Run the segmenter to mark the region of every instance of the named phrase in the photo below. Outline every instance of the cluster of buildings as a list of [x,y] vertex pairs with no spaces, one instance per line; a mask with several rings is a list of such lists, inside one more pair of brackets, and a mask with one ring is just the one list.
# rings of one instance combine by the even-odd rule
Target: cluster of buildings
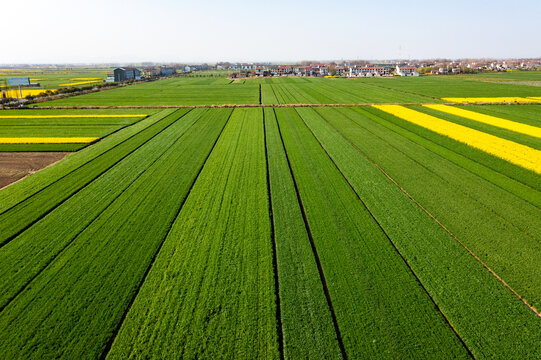
[[201,65],[187,65],[165,66],[160,66],[146,67],[141,70],[133,67],[121,67],[114,69],[113,74],[107,74],[105,82],[119,82],[159,77],[165,77],[174,75],[178,73],[187,73],[204,70],[208,70],[209,66],[205,64]]
[[172,67],[163,67],[145,68],[142,70],[132,67],[123,67],[114,69],[113,74],[107,74],[105,82],[120,82],[134,80],[139,80],[143,78],[160,77],[169,76],[173,75],[177,73],[177,69]]
[[213,65],[203,64],[192,65],[176,64],[165,66],[160,66],[147,63],[142,65],[146,67],[141,70],[130,67],[124,67],[115,69],[113,74],[108,74],[106,82],[119,82],[147,78],[171,76],[178,73],[188,73],[213,69],[230,71],[230,78],[283,76],[328,77],[376,77],[399,76],[417,76],[421,74],[442,75],[448,75],[494,71],[525,70],[541,69],[541,59],[494,60],[478,59],[446,60],[442,58],[422,61],[411,61],[395,60],[383,63],[370,63],[366,61],[332,63],[306,63],[290,65],[265,63],[218,63]]
[[327,64],[293,65],[274,65],[252,64],[243,64],[239,65],[234,65],[229,68],[231,70],[240,70],[231,74],[231,78],[257,76],[296,76],[319,77],[380,77],[397,75],[402,76],[418,76],[419,74],[414,66],[404,65],[378,64],[341,64],[343,65]]

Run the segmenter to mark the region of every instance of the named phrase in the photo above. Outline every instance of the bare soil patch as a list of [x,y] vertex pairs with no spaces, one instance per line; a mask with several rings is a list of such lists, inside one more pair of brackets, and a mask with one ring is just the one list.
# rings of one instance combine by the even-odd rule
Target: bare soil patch
[[67,152],[0,152],[0,189],[5,187],[58,161],[68,154]]

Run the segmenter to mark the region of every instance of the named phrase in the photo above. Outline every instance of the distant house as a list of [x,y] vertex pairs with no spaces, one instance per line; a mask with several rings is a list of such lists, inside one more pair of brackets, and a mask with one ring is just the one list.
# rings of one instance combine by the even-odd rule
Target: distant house
[[293,73],[293,67],[291,66],[278,66],[277,73],[278,71],[278,76],[283,76],[292,75]]
[[349,74],[350,77],[376,77],[388,75],[388,68],[380,66],[370,65],[363,66],[359,65],[354,65],[350,67]]
[[131,80],[136,80],[141,79],[141,71],[135,68],[131,68],[125,67],[127,68],[118,68],[114,70],[114,81],[117,82],[121,82]]
[[396,74],[402,76],[419,76],[419,74],[414,66],[402,66],[396,65]]
[[159,69],[162,76],[168,76],[176,74],[176,69],[172,68],[163,67]]
[[329,67],[327,66],[319,66],[319,72],[320,76],[328,76],[329,74]]
[[340,77],[345,76],[346,72],[346,70],[344,66],[336,66],[335,69],[335,75]]
[[116,82],[115,81],[114,74],[107,74],[105,82],[108,83]]
[[160,75],[160,70],[155,68],[146,68],[142,70],[142,75],[145,77],[155,77]]

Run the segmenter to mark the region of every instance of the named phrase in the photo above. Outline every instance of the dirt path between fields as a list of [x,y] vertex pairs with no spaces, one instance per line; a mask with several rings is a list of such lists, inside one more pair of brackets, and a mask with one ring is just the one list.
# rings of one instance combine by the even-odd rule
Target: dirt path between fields
[[449,105],[453,106],[460,105],[505,105],[514,106],[519,105],[523,106],[534,105],[540,105],[541,102],[497,102],[499,103],[492,102],[488,103],[484,102],[472,103],[465,103],[443,102],[438,103],[435,102],[431,103],[370,103],[348,104],[308,104],[304,103],[296,104],[225,104],[203,105],[149,105],[113,106],[47,106],[23,109],[28,111],[35,110],[42,110],[57,109],[61,110],[72,109],[159,109],[182,108],[255,108],[274,107],[276,108],[285,107],[289,108],[294,107],[362,107],[376,105],[399,105],[406,106],[429,105]]
[[0,189],[1,189],[60,160],[69,153],[65,152],[0,152]]

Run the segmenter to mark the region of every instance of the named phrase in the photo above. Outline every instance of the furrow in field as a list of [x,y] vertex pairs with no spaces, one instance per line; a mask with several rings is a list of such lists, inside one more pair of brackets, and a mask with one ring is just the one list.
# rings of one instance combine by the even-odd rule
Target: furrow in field
[[407,266],[364,205],[303,122],[294,109],[276,109],[279,125],[300,195],[326,280],[347,356],[351,358],[394,358],[399,355],[414,358],[437,354],[442,357],[453,357],[468,358],[468,353],[436,308]]
[[189,110],[181,109],[164,118],[158,122],[97,157],[29,197],[4,212],[0,216],[0,245],[3,246],[33,224],[38,221],[93,181],[142,145],[159,134],[173,124]]
[[273,109],[265,109],[265,118],[270,188],[277,261],[277,272],[280,280],[279,289],[285,358],[290,359],[310,358],[329,359],[339,358],[344,352],[340,337],[337,333],[336,319],[328,302],[328,292],[322,283],[320,267],[311,242],[302,206],[283,145]]
[[535,187],[538,175],[501,159],[448,138],[375,109],[367,108],[360,109],[352,108],[357,112],[390,130],[447,160],[471,173],[484,179],[502,189],[530,203],[538,208],[541,208],[541,191]]
[[541,151],[507,140],[503,139],[460,125],[447,121],[398,105],[372,105],[376,108],[407,121],[458,141],[496,156],[527,169],[535,172],[541,175]]
[[274,277],[272,263],[272,246],[266,178],[265,149],[261,109],[236,109],[204,167],[171,230],[149,274],[131,308],[108,354],[107,359],[140,357],[157,358],[279,358],[275,300]]
[[447,232],[444,228],[440,226],[412,200],[382,168],[362,151],[362,139],[354,137],[356,125],[339,124],[330,113],[326,113],[324,118],[310,109],[298,109],[302,116],[343,172],[371,212],[382,226],[441,310],[471,351],[474,357],[484,357],[527,358],[532,356],[532,349],[539,349],[539,335],[541,328],[537,315],[527,307]]
[[539,138],[541,138],[541,128],[509,120],[467,110],[453,106],[443,105],[422,105],[425,107],[442,112],[458,116],[464,118],[476,121],[515,132]]
[[448,162],[446,158],[437,156],[379,125],[371,118],[363,116],[364,112],[344,109],[325,112],[318,110],[334,126],[347,132],[348,136],[362,152],[377,164],[431,214],[455,235],[508,283],[529,304],[538,309],[541,297],[541,273],[537,265],[541,258],[541,211],[537,208]]
[[[4,275],[0,281],[0,309],[2,309],[22,291],[28,283],[34,279],[37,275],[83,231],[113,202],[120,196],[157,161],[161,158],[164,154],[201,116],[201,112],[194,111],[136,150],[122,161],[40,220],[5,246],[0,249],[0,268]],[[71,224],[71,226],[61,226],[64,224]]]
[[[358,125],[355,134],[362,137],[366,143],[370,143],[373,149],[365,145],[366,153],[379,163],[394,171],[394,178],[412,186],[411,191],[417,191],[417,198],[428,204],[441,206],[442,219],[451,216],[464,226],[479,229],[493,237],[498,235],[502,238],[521,239],[527,243],[531,242],[531,238],[541,241],[541,209],[506,189],[501,188],[479,175],[470,172],[459,163],[456,164],[448,158],[446,153],[435,154],[431,149],[440,149],[433,143],[426,147],[421,143],[415,143],[415,138],[405,138],[403,132],[393,132],[396,128],[386,128],[387,123],[382,119],[360,109],[337,109],[334,118],[343,117],[342,125],[350,121]],[[486,219],[481,227],[474,222],[478,218]],[[530,188],[530,193],[535,194],[534,190]],[[318,110],[322,115],[325,110]],[[443,199],[454,199],[449,201]]]
[[541,138],[516,132],[505,128],[470,119],[446,112],[442,112],[425,106],[418,105],[416,106],[411,106],[410,109],[429,115],[434,116],[443,120],[485,133],[485,134],[492,135],[498,138],[506,140],[529,147],[538,151],[541,151]]
[[266,178],[268,201],[268,208],[271,226],[272,254],[272,262],[274,277],[275,303],[276,307],[276,314],[278,349],[280,359],[285,359],[284,344],[284,332],[282,320],[282,300],[280,286],[280,275],[278,272],[278,260],[276,238],[276,232],[279,231],[275,224],[275,216],[273,210],[272,194],[270,176],[269,151],[269,143],[270,143],[268,126],[272,126],[272,120],[275,121],[274,114],[270,109],[263,109],[263,131],[265,135],[264,141],[265,147],[266,171]]
[[[209,154],[225,124],[230,110],[214,110],[199,120],[157,161],[120,196],[30,283],[25,291],[15,298],[0,314],[1,352],[12,358],[97,358],[102,354],[138,291],[188,192]],[[9,337],[10,331],[17,331],[18,337]]]

